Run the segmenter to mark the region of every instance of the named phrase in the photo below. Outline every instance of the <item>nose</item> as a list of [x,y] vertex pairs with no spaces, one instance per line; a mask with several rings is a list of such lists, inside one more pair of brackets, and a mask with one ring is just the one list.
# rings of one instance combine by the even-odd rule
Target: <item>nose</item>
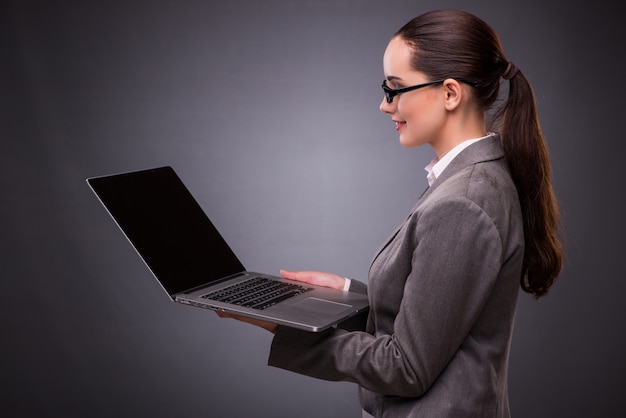
[[389,114],[393,114],[395,110],[395,101],[392,101],[392,103],[388,103],[385,96],[383,98],[379,107],[379,108],[381,112]]

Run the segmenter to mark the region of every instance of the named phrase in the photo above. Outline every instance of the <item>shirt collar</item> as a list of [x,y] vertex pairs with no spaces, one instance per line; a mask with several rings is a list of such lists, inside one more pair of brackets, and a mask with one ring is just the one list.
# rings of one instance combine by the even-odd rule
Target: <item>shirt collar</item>
[[490,133],[483,137],[465,140],[456,146],[440,159],[436,157],[424,168],[427,172],[427,179],[430,187],[431,186],[453,159],[466,148],[470,145],[478,141],[494,135],[494,133]]

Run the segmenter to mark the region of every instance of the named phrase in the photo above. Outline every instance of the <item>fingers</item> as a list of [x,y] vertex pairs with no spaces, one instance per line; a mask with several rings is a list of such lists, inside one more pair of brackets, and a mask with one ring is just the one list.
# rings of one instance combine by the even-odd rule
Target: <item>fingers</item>
[[259,327],[264,329],[272,333],[276,332],[278,326],[276,324],[260,320],[258,320],[238,315],[229,314],[221,311],[215,311],[219,318],[228,318],[233,319]]
[[327,279],[328,273],[319,272],[315,271],[296,271],[296,272],[284,270],[280,270],[280,274],[285,278],[289,279],[318,285],[322,285],[326,286]]
[[294,272],[280,269],[280,273],[284,278],[306,282],[311,282],[314,278],[315,273],[320,273],[318,272],[304,271],[300,271]]
[[343,289],[345,282],[345,278],[334,274],[316,271],[299,271],[295,272],[284,270],[280,270],[280,274],[285,278],[321,286],[329,287],[339,289]]

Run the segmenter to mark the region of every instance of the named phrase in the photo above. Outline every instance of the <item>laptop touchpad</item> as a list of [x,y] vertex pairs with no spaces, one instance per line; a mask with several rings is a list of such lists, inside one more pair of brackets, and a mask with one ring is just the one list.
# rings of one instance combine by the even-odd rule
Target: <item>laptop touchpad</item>
[[295,306],[309,310],[331,314],[336,314],[344,311],[352,306],[340,303],[311,297],[298,302],[293,305]]

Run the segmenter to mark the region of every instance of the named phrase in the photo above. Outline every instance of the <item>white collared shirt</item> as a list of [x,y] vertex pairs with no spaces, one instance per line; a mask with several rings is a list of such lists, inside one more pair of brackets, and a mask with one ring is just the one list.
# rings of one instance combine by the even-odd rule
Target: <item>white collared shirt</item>
[[466,140],[456,146],[440,159],[436,157],[425,167],[427,173],[427,178],[429,186],[432,186],[437,177],[439,177],[444,170],[455,157],[471,144],[494,135],[494,133],[489,133],[488,135],[478,138]]

